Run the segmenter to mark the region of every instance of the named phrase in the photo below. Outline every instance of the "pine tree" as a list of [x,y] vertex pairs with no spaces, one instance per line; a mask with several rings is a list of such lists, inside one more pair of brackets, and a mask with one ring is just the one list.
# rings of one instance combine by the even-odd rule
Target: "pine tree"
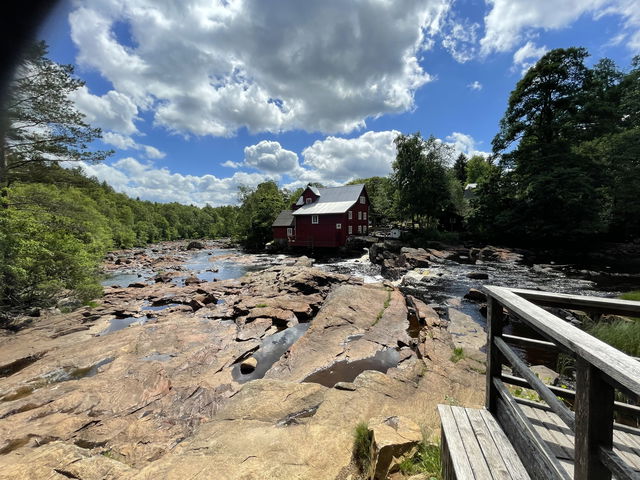
[[47,58],[47,45],[41,41],[31,47],[18,67],[14,78],[9,87],[8,100],[0,115],[2,138],[0,142],[0,185],[8,185],[14,178],[19,178],[26,168],[34,164],[49,164],[64,161],[84,161],[95,162],[103,160],[112,152],[89,149],[90,144],[101,136],[101,129],[90,127],[84,120],[84,115],[77,110],[68,95],[85,84],[73,76],[73,65],[60,65]]

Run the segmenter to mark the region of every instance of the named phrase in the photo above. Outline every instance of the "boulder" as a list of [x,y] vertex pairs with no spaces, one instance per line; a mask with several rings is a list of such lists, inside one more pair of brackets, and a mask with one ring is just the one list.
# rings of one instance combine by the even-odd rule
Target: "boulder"
[[199,284],[202,283],[202,279],[201,281],[198,277],[193,276],[189,276],[184,280],[184,284],[188,286],[189,285]]
[[481,280],[488,279],[489,275],[487,273],[483,272],[471,272],[466,275],[466,276],[471,279]]
[[153,278],[156,283],[170,283],[172,279],[171,275],[164,273],[159,273],[154,277]]
[[449,323],[448,330],[452,337],[454,347],[463,349],[464,356],[482,362],[486,360],[486,354],[482,351],[486,344],[486,334],[482,326],[475,322],[473,318],[453,308],[448,308]]
[[249,357],[241,362],[240,366],[240,370],[242,374],[248,374],[254,371],[257,366],[258,362],[257,361],[254,357]]
[[486,302],[487,300],[486,294],[479,290],[475,289],[471,288],[468,293],[464,295],[464,298],[474,302]]
[[135,282],[128,285],[128,288],[144,288],[148,286],[146,283],[139,282]]
[[548,385],[554,385],[558,378],[559,378],[559,374],[553,370],[543,365],[530,366],[530,370],[544,383]]
[[306,256],[301,256],[296,260],[295,264],[296,266],[305,267],[312,267],[314,262],[314,260]]
[[193,298],[189,303],[189,307],[190,305],[194,312],[204,307],[206,305],[201,301],[200,300]]
[[401,256],[403,257],[404,263],[413,268],[424,268],[429,267],[429,263],[431,258],[429,254],[422,248],[417,249],[413,248],[403,247],[401,250]]
[[414,450],[422,440],[421,429],[416,423],[405,417],[397,416],[377,417],[369,421],[369,429],[372,434],[371,463],[372,479],[377,480],[382,480],[386,479],[393,466]]
[[189,250],[203,249],[206,247],[205,246],[202,242],[198,241],[192,241],[187,245],[186,249]]

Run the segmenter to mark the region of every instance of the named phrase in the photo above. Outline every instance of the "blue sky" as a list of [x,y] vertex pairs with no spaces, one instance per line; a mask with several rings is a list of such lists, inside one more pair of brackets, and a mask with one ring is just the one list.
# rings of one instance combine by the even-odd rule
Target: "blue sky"
[[392,139],[400,132],[433,135],[467,154],[489,151],[510,92],[524,72],[548,49],[584,45],[591,54],[591,64],[606,55],[625,69],[640,50],[640,4],[635,0],[377,0],[341,1],[184,0],[180,2],[152,0],[62,0],[40,34],[50,44],[50,56],[59,63],[72,63],[87,86],[72,97],[91,123],[104,129],[100,147],[117,150],[104,164],[84,166],[86,171],[131,196],[157,201],[220,205],[236,202],[237,187],[272,179],[290,189],[314,180],[334,186],[359,177],[389,174],[395,153]]

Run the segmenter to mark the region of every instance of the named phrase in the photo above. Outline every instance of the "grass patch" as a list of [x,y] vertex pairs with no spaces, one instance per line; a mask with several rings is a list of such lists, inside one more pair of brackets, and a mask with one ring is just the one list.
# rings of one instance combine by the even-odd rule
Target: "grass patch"
[[259,303],[261,304],[257,304],[255,308],[263,308],[267,307],[267,304],[263,303]]
[[453,352],[450,358],[450,362],[456,363],[461,360],[465,357],[464,351],[462,347],[457,347],[453,349]]
[[374,325],[376,325],[382,317],[387,308],[390,306],[391,300],[391,294],[392,290],[386,288],[387,292],[387,297],[383,304],[383,308],[379,311],[373,324]]
[[99,306],[100,304],[97,302],[93,300],[92,300],[85,302],[85,304],[84,305],[89,307],[91,308],[95,308]]
[[400,471],[405,475],[421,474],[426,475],[429,480],[442,480],[442,469],[439,443],[431,443],[423,439],[416,452],[413,456],[405,459],[399,464]]
[[372,434],[369,430],[367,422],[362,421],[357,424],[354,431],[353,458],[361,472],[366,473],[369,471],[371,463],[371,454]]
[[640,301],[640,290],[636,290],[638,291],[633,291],[624,293],[619,296],[619,298],[625,300]]
[[606,343],[627,354],[633,356],[640,356],[640,321],[636,320],[631,320],[619,319],[609,323],[603,322],[595,323],[587,327],[587,332]]
[[539,395],[535,390],[521,387],[517,387],[511,386],[509,389],[514,397],[516,397],[540,403],[543,401]]

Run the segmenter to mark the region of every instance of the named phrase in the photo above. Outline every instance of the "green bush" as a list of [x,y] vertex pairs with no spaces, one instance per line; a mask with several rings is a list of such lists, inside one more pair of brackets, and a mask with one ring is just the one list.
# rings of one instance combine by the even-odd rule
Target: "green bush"
[[454,363],[456,363],[461,360],[465,357],[464,351],[462,347],[457,347],[453,349],[453,352],[450,358],[450,360]]
[[407,458],[400,463],[399,467],[402,473],[406,475],[425,474],[431,480],[442,480],[442,470],[440,448],[439,443],[433,443],[423,440],[420,444],[415,454],[411,457]]
[[587,327],[587,332],[606,343],[632,356],[640,356],[640,321],[634,320],[619,319],[610,323],[604,322],[599,322]]
[[624,293],[619,296],[619,298],[625,300],[640,301],[640,290],[636,290],[638,291],[633,291]]
[[362,421],[357,424],[355,428],[354,435],[353,456],[354,460],[361,472],[368,472],[371,462],[371,456],[372,434],[369,430],[367,422]]

